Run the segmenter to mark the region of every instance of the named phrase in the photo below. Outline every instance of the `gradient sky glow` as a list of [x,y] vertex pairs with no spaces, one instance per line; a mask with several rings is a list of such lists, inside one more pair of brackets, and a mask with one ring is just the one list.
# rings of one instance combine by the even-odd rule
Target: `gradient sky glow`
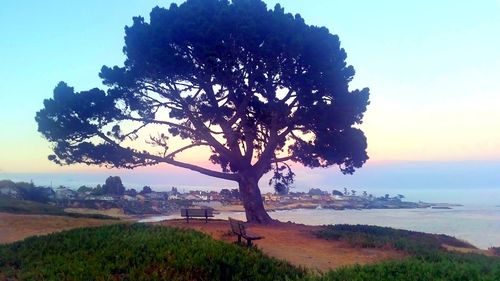
[[[468,1],[336,1],[325,0],[305,1],[288,0],[284,1],[266,0],[270,9],[279,1],[287,12],[300,13],[308,24],[327,26],[332,33],[338,34],[348,55],[348,62],[354,66],[357,73],[351,86],[355,88],[370,87],[372,100],[362,126],[368,138],[370,161],[354,176],[340,176],[336,168],[309,171],[299,167],[297,186],[305,188],[308,184],[327,185],[334,183],[379,188],[390,185],[396,177],[399,184],[407,187],[425,176],[431,181],[420,185],[433,186],[432,182],[451,189],[458,184],[445,178],[469,175],[463,179],[468,187],[477,184],[482,188],[500,188],[500,178],[494,174],[500,171],[500,0]],[[106,170],[84,166],[60,167],[46,160],[50,150],[49,144],[37,133],[34,118],[35,112],[41,109],[43,100],[52,96],[53,89],[61,79],[79,91],[102,85],[97,75],[102,65],[122,65],[124,58],[122,51],[125,25],[131,25],[133,16],[141,15],[148,19],[150,10],[157,5],[167,7],[172,1],[140,0],[35,1],[1,0],[0,13],[0,179],[16,177],[19,173],[32,178],[41,173],[52,173],[55,182],[59,173],[95,173],[110,174]],[[177,168],[161,167],[141,172],[174,175],[186,175]],[[192,173],[186,173],[191,177],[198,177],[195,182],[215,183],[211,179]],[[374,181],[370,174],[382,173],[379,180]],[[164,184],[176,184],[175,180],[163,180]],[[436,173],[436,167],[442,167],[442,173]],[[192,157],[197,163],[205,160]]]

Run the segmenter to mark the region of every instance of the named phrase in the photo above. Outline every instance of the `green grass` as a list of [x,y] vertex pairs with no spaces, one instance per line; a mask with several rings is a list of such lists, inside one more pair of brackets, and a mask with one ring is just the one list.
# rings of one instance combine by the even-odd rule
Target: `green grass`
[[47,204],[40,203],[31,201],[23,200],[16,199],[4,196],[0,196],[0,212],[12,213],[17,214],[34,214],[47,215],[66,216],[78,218],[85,218],[108,219],[117,219],[112,217],[104,215],[98,214],[89,214],[69,213],[58,207]]
[[367,248],[393,248],[407,253],[409,257],[403,260],[385,262],[373,265],[347,267],[332,271],[322,276],[320,280],[340,281],[345,280],[397,280],[420,281],[433,280],[450,281],[475,280],[496,281],[500,280],[500,258],[476,254],[463,254],[444,251],[442,244],[460,247],[471,247],[469,244],[446,235],[437,235],[382,227],[361,225],[331,225],[316,233],[318,237],[334,240],[342,240],[348,242],[351,246]]
[[78,229],[45,236],[29,238],[21,242],[0,246],[0,280],[12,278],[14,280],[300,280],[307,277],[306,271],[292,266],[285,262],[264,256],[261,252],[255,249],[249,249],[215,240],[204,234],[190,230],[182,230],[166,227],[141,224],[117,225]]
[[364,225],[330,225],[315,234],[319,237],[332,240],[342,240],[348,242],[352,247],[373,248],[392,248],[403,251],[411,255],[423,256],[424,255],[434,255],[436,251],[443,250],[442,245],[445,244],[452,246],[458,247],[475,248],[470,244],[447,235],[437,234],[431,234],[413,231],[384,227]]
[[402,260],[388,261],[371,265],[345,267],[322,274],[313,273],[302,268],[297,268],[283,261],[268,257],[255,248],[249,249],[236,245],[214,240],[207,235],[191,230],[183,230],[167,227],[142,224],[126,224],[72,230],[38,237],[32,237],[19,242],[0,246],[0,280],[287,280],[332,281],[423,281],[431,280],[448,281],[500,281],[500,258],[474,254],[462,254],[446,252],[439,245],[444,242],[457,246],[467,246],[468,244],[447,236],[368,226],[330,226],[316,234],[322,238],[347,241],[356,247],[374,247],[398,249],[407,253],[408,257]]

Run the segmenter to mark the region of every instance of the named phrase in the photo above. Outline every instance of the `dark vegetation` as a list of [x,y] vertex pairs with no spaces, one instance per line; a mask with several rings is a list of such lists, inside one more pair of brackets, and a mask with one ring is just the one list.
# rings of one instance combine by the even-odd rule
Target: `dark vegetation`
[[352,246],[366,248],[386,248],[388,247],[403,251],[411,255],[419,255],[432,254],[437,251],[443,250],[442,245],[444,244],[457,247],[474,248],[471,244],[447,235],[439,234],[431,234],[413,231],[384,227],[364,225],[329,225],[323,230],[316,232],[318,237],[334,240],[342,240],[347,242]]
[[85,218],[108,219],[116,219],[116,218],[104,215],[98,214],[85,214],[66,212],[62,209],[58,207],[47,204],[32,201],[24,200],[17,199],[0,195],[0,212],[12,213],[17,214],[27,214],[50,215],[65,216],[77,218]]
[[190,230],[182,230],[166,227],[134,224],[132,225],[117,225],[94,228],[83,228],[40,237],[32,237],[21,242],[0,246],[0,280],[173,280],[298,280],[306,278],[306,270],[296,268],[285,262],[264,256],[260,251],[214,240],[207,235]]
[[[278,4],[270,10],[262,0],[188,0],[179,5],[171,4],[169,8],[156,7],[151,11],[149,21],[142,17],[133,17],[133,25],[125,27],[125,45],[123,49],[126,58],[123,66],[103,66],[99,75],[107,88],[76,92],[67,83],[61,82],[55,87],[52,98],[46,99],[43,108],[35,114],[38,130],[51,144],[54,153],[49,156],[50,160],[62,165],[81,163],[121,168],[133,168],[165,163],[238,183],[248,222],[267,223],[271,220],[264,208],[258,183],[265,173],[271,173],[270,183],[279,192],[286,192],[294,179],[290,161],[312,168],[338,166],[343,173],[351,174],[368,160],[366,136],[357,126],[361,123],[369,102],[369,88],[355,89],[349,86],[355,74],[354,68],[346,63],[347,55],[338,38],[326,28],[307,24],[301,16],[288,13]],[[182,154],[197,147],[206,148],[214,168],[201,167],[193,163],[182,162]],[[173,136],[186,140],[182,147],[172,145]]]
[[[94,195],[124,195],[126,190],[122,183],[121,178],[117,176],[111,176],[106,179],[106,180],[103,186],[99,185],[95,188],[90,190]],[[83,186],[79,189],[85,190],[89,190],[88,188],[84,186]]]
[[495,281],[500,280],[500,258],[476,254],[465,254],[444,251],[441,244],[470,248],[470,244],[445,235],[436,235],[383,227],[360,225],[330,225],[325,230],[317,232],[317,236],[328,239],[347,241],[350,245],[362,247],[394,248],[405,252],[409,255],[406,259],[399,261],[390,261],[372,265],[347,267],[332,271],[322,276],[319,280],[339,280],[390,280],[420,281],[433,280],[488,280]]
[[489,250],[491,253],[497,256],[500,256],[500,247],[490,247]]
[[46,203],[54,198],[54,192],[51,188],[45,187],[37,186],[32,182],[14,182],[10,180],[0,180],[0,188],[2,191],[0,194],[1,196],[2,194],[21,199],[43,203]]

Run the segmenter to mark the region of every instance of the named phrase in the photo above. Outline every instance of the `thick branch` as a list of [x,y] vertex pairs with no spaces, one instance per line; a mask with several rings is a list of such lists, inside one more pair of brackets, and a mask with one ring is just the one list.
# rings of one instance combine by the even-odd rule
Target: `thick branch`
[[277,158],[271,159],[271,162],[276,162],[274,163],[289,161],[287,160],[292,160],[297,157],[294,155],[290,155],[285,157],[279,158]]
[[127,117],[123,119],[125,120],[136,121],[140,122],[153,124],[166,125],[188,131],[194,133],[195,131],[194,129],[183,125],[167,121],[159,120],[156,119],[142,118]]
[[[179,167],[188,169],[210,176],[228,180],[238,181],[239,177],[237,174],[225,173],[212,170],[191,164],[175,160],[172,158],[158,156],[147,153],[142,152],[138,152],[130,148],[125,148],[121,146],[109,138],[101,132],[97,132],[97,135],[110,144],[131,155],[145,160],[147,159],[152,160],[157,163],[165,163],[173,165]],[[187,147],[183,148],[187,150]]]

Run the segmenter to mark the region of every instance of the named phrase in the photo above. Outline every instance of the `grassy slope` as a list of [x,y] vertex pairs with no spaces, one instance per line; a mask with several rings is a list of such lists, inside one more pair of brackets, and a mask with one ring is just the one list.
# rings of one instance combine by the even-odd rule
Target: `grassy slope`
[[306,271],[294,267],[285,262],[266,257],[258,250],[245,248],[215,240],[204,234],[195,231],[140,224],[131,225],[115,225],[96,228],[83,228],[40,237],[32,237],[21,242],[0,246],[0,280],[11,278],[15,280],[214,280],[299,280],[306,277]]
[[50,205],[31,201],[23,200],[16,199],[4,196],[0,196],[0,212],[12,213],[17,214],[28,214],[51,215],[65,216],[87,218],[110,219],[115,219],[108,216],[97,214],[90,214],[68,213],[62,209],[55,206]]
[[321,278],[321,280],[402,280],[408,281],[447,280],[487,280],[496,281],[500,280],[500,258],[476,254],[462,254],[443,251],[443,244],[459,247],[473,247],[469,244],[446,235],[437,235],[382,227],[361,225],[332,225],[316,234],[321,238],[346,241],[352,246],[365,248],[374,247],[391,247],[405,252],[410,256],[406,259],[401,261],[391,261],[373,265],[348,267],[330,272]]
[[389,247],[404,251],[410,256],[403,260],[385,262],[373,265],[346,267],[318,276],[279,260],[267,257],[257,250],[244,248],[213,239],[206,235],[192,230],[180,230],[167,227],[133,224],[78,229],[40,237],[33,237],[17,243],[0,246],[0,280],[81,280],[324,280],[351,280],[355,281],[398,280],[411,281],[444,280],[500,280],[500,258],[474,254],[462,254],[446,252],[441,247],[442,242],[463,247],[468,245],[451,237],[369,226],[330,226],[316,235],[326,239],[344,240],[356,247]]

